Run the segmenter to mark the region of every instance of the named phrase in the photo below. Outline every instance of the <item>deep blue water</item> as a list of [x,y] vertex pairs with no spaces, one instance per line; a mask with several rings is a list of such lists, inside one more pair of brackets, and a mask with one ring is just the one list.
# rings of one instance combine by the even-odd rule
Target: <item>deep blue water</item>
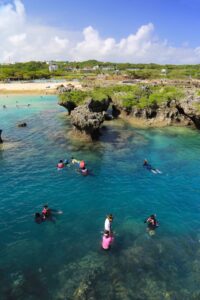
[[[182,128],[148,129],[136,129],[121,121],[106,122],[100,141],[92,143],[69,139],[70,123],[65,110],[57,105],[57,98],[53,96],[0,96],[0,125],[5,143],[0,149],[0,291],[0,299],[145,299],[200,299],[200,166],[200,131]],[[100,249],[101,234],[106,213],[113,213],[114,217],[113,228],[116,233],[115,242],[111,251],[105,254]],[[93,174],[84,178],[72,167],[57,172],[56,165],[58,160],[72,157],[84,159]],[[34,223],[33,213],[42,210],[42,206],[47,203],[52,208],[63,210],[63,215],[57,216],[56,222],[45,222],[39,225]],[[149,237],[145,229],[144,218],[155,212],[160,223],[155,236]],[[141,167],[145,157],[153,166],[161,170],[162,174],[155,175]],[[29,125],[25,128],[17,128],[16,123],[23,120]],[[7,109],[2,108],[3,103],[7,105]]]

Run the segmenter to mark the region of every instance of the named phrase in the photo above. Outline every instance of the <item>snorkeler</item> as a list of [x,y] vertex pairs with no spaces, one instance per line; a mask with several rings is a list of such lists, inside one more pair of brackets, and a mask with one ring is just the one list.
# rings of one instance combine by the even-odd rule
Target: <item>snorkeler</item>
[[113,243],[114,238],[112,234],[109,234],[111,233],[107,230],[105,230],[102,238],[102,242],[101,246],[102,244],[102,249],[107,250],[109,250],[111,248],[111,244]]
[[64,161],[64,165],[69,167],[70,165],[70,163],[68,159],[65,159]]
[[83,176],[87,176],[89,173],[88,169],[84,167],[80,169],[80,171]]
[[145,219],[144,223],[147,223],[147,230],[149,233],[151,235],[155,234],[155,230],[158,226],[159,228],[159,224],[157,220],[156,221],[156,216],[157,215],[153,214],[151,215],[146,219]]
[[113,216],[114,215],[110,214],[106,217],[104,225],[104,230],[108,231],[110,235],[112,232],[111,226],[113,221]]
[[44,205],[42,212],[42,216],[43,220],[46,220],[51,221],[55,223],[56,221],[55,216],[58,215],[63,214],[63,211],[54,209],[48,207],[48,205]]
[[65,165],[63,162],[63,160],[60,160],[58,164],[57,165],[57,169],[63,169]]
[[152,167],[151,164],[148,163],[147,159],[145,159],[143,164],[143,168],[144,167],[148,170],[155,174],[160,174],[163,173],[159,170]]
[[35,215],[35,221],[37,224],[41,224],[44,220],[42,215],[38,212],[36,212]]
[[48,205],[44,205],[42,212],[42,215],[43,219],[46,219],[50,217],[51,215],[51,211],[48,207]]
[[72,164],[76,164],[79,165],[80,163],[80,161],[72,157],[71,158],[71,162]]

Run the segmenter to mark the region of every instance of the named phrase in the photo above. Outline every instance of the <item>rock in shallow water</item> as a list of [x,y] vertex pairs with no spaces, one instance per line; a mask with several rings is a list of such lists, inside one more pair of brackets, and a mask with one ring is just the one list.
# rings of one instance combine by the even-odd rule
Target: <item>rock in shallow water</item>
[[104,119],[104,114],[101,112],[91,112],[87,104],[86,105],[82,105],[74,109],[71,114],[71,121],[73,126],[81,132],[82,132],[88,135],[93,139],[94,139],[98,138],[99,134],[99,129],[105,118]]

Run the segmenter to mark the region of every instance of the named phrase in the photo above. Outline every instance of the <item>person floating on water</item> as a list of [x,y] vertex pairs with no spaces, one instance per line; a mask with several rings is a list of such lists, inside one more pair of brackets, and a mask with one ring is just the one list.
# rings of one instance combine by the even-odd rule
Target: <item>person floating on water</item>
[[105,230],[102,238],[102,244],[101,242],[102,248],[102,249],[107,250],[109,250],[111,248],[111,244],[113,243],[114,238],[112,234],[109,234],[111,233],[107,230]]
[[71,163],[74,164],[79,165],[80,163],[80,161],[72,157],[71,158]]
[[42,216],[44,220],[49,218],[51,215],[51,211],[48,207],[48,205],[44,205],[42,212]]
[[70,163],[68,159],[65,159],[64,161],[64,165],[70,167]]
[[107,216],[105,220],[104,226],[104,230],[109,232],[109,234],[112,234],[112,230],[111,226],[113,221],[113,216],[114,215],[111,214],[107,215]]
[[36,212],[35,215],[35,221],[37,224],[41,224],[44,220],[42,215],[38,212]]
[[84,166],[83,168],[80,168],[80,171],[83,176],[87,176],[89,173],[88,169]]
[[151,164],[148,163],[147,159],[145,159],[143,164],[143,168],[144,167],[148,170],[155,174],[161,174],[162,172],[158,169],[153,168],[151,165]]
[[156,216],[157,215],[153,214],[151,215],[146,219],[145,219],[144,223],[147,223],[147,230],[149,233],[149,235],[153,235],[155,234],[155,230],[158,226],[159,228],[159,224],[157,220],[156,221]]
[[45,220],[51,221],[55,223],[55,221],[56,221],[54,217],[55,215],[59,215],[63,213],[61,210],[57,210],[49,208],[48,205],[44,205],[42,212],[43,213],[36,212],[35,215],[35,222],[39,224],[40,224],[45,221],[47,221]]
[[65,165],[63,162],[63,160],[60,160],[58,164],[57,165],[57,169],[63,169]]

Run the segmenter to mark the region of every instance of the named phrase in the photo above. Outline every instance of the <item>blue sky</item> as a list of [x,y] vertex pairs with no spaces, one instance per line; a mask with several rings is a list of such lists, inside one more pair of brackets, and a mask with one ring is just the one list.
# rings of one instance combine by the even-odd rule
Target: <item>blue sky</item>
[[121,1],[107,0],[75,0],[71,1],[63,0],[14,0],[10,1],[0,0],[0,39],[5,42],[0,47],[0,60],[5,61],[9,58],[19,61],[34,59],[57,59],[82,60],[92,58],[103,60],[139,62],[178,63],[200,63],[200,37],[197,32],[200,27],[200,0],[125,0]]
[[150,22],[155,25],[156,31],[160,38],[169,40],[175,47],[187,42],[194,47],[200,45],[200,34],[198,37],[198,28],[200,28],[200,0],[125,0],[121,1],[107,0],[75,0],[71,1],[63,0],[23,0],[27,9],[28,14],[32,17],[40,18],[44,22],[55,26],[66,27],[72,30],[79,30],[90,25],[97,29],[103,37],[112,36],[119,39],[137,30],[142,25]]

